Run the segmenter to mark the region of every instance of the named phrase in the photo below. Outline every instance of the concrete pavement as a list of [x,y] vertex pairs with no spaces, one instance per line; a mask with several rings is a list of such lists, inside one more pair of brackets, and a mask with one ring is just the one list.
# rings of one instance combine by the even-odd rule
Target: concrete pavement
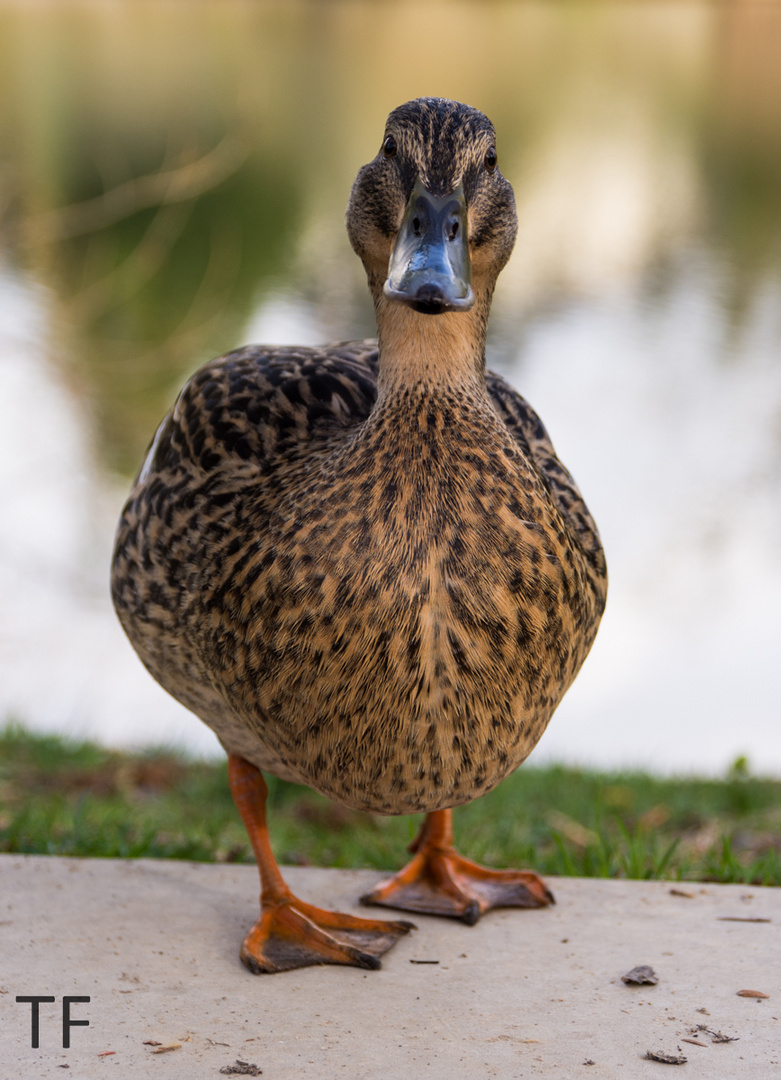
[[[115,1078],[216,1079],[239,1061],[260,1069],[265,1080],[375,1080],[575,1077],[636,1079],[680,1074],[683,1078],[781,1078],[781,891],[751,887],[569,879],[548,880],[559,903],[546,911],[492,911],[474,927],[415,915],[418,928],[386,955],[379,973],[327,966],[253,978],[237,960],[240,941],[257,916],[257,874],[253,867],[146,860],[99,860],[0,855],[0,1080]],[[322,906],[364,913],[355,900],[379,877],[374,872],[292,868],[285,872],[294,892]],[[640,963],[653,966],[659,984],[628,986],[620,977]],[[70,1048],[63,1046],[63,997],[91,999],[68,1003],[70,1020],[88,1020],[90,1024],[69,1026]],[[54,997],[39,1003],[39,1048],[31,1048],[33,1005],[15,997]],[[688,1059],[678,1066],[644,1059],[646,1051]],[[759,991],[768,997],[739,997],[740,990]]]

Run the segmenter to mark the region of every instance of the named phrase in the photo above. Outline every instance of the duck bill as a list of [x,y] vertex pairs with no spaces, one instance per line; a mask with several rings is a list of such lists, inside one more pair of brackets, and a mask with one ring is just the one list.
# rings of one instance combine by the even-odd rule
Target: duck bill
[[405,304],[422,313],[439,314],[448,311],[467,311],[474,305],[474,295],[471,282],[471,261],[469,251],[466,203],[461,183],[445,196],[435,196],[417,179],[391,250],[388,273],[383,292],[388,299]]

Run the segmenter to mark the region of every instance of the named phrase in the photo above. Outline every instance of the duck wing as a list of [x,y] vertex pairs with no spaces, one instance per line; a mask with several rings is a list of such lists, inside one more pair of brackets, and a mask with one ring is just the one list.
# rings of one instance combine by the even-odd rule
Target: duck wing
[[192,376],[155,436],[135,484],[136,491],[149,477],[165,475],[184,465],[195,466],[203,479],[228,462],[251,461],[259,479],[282,460],[289,460],[307,452],[310,442],[332,425],[347,426],[367,418],[376,398],[378,362],[376,341],[342,342],[317,348],[247,346],[232,351],[205,365]]

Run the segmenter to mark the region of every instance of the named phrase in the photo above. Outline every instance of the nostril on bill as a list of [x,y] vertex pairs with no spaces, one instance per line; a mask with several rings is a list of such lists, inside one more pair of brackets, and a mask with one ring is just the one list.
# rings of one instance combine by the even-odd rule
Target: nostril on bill
[[446,309],[446,298],[444,293],[440,286],[432,283],[427,283],[422,285],[416,292],[412,307],[420,313],[427,314],[438,314]]

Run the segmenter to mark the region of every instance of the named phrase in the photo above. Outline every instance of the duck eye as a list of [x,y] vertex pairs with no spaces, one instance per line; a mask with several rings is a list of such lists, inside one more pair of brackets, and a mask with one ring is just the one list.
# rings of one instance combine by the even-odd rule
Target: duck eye
[[493,172],[496,168],[497,164],[497,155],[494,147],[490,147],[485,155],[484,162],[486,168],[489,172]]
[[382,148],[385,157],[390,158],[396,155],[397,149],[396,141],[391,134],[385,138]]

